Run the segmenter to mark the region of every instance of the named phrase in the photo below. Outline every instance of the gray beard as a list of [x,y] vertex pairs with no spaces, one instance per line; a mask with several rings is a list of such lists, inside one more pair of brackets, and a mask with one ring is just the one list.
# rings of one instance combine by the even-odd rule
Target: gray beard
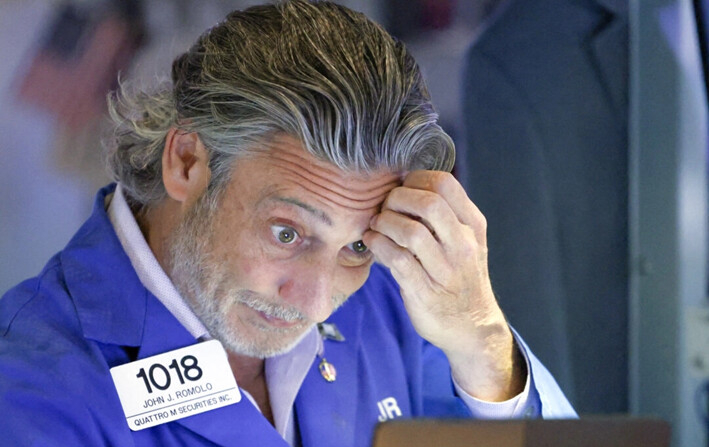
[[[205,193],[191,208],[168,240],[169,248],[167,263],[170,276],[176,288],[208,330],[210,335],[224,344],[228,351],[250,357],[265,358],[288,352],[303,339],[313,325],[307,323],[307,318],[295,308],[274,304],[252,291],[229,288],[229,273],[219,268],[219,264],[210,259],[210,249],[213,245],[213,221],[218,205],[218,200],[209,198],[210,193]],[[294,328],[258,327],[263,336],[252,340],[240,332],[240,328],[229,322],[230,309],[241,304],[267,315],[291,322],[302,321],[303,325],[298,325]],[[338,306],[345,299],[338,299]]]

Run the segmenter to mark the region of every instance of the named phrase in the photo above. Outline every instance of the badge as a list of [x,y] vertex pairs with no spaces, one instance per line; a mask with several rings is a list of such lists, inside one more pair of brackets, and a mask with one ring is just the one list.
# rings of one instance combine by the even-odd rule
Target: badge
[[228,362],[227,355],[220,342],[215,339],[111,368],[111,374],[122,405],[129,428],[134,431],[140,430],[237,403],[241,400],[241,395]]

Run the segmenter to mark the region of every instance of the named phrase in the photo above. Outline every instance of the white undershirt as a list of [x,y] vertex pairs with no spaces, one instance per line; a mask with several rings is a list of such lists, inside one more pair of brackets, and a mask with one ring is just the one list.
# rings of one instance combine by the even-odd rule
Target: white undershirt
[[[120,242],[141,282],[196,339],[207,339],[211,338],[207,330],[178,291],[158,262],[146,241],[125,199],[122,188],[119,183],[113,195],[107,197],[107,213]],[[293,412],[295,399],[305,377],[318,353],[323,349],[322,339],[315,327],[292,350],[284,354],[266,359],[265,364],[266,381],[276,429],[290,445],[294,445],[296,441]],[[481,401],[469,395],[454,382],[457,393],[464,401],[475,417],[493,419],[525,416],[529,411],[528,406],[530,381],[528,376],[525,390],[519,395],[507,401],[496,403]],[[254,399],[246,391],[242,390],[256,408],[259,408]]]

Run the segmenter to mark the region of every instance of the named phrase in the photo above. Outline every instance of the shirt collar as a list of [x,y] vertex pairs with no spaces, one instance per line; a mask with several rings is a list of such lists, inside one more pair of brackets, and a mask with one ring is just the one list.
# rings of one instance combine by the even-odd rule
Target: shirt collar
[[108,205],[107,212],[118,238],[141,282],[196,339],[209,338],[209,333],[187,303],[181,296],[157,260],[144,237],[132,212],[125,198],[122,187],[119,183]]

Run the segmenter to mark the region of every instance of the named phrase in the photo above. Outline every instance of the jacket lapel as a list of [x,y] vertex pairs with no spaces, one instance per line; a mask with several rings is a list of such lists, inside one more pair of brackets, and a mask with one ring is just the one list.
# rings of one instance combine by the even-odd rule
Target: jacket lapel
[[220,446],[267,446],[288,447],[287,443],[245,396],[242,391],[242,400],[238,403],[175,421],[177,423],[199,435]]
[[[286,442],[241,391],[242,399],[237,403],[181,419],[174,422],[220,446],[252,445],[265,446],[287,446]],[[198,342],[169,312],[156,298],[150,296],[147,306],[143,342],[140,348],[138,358],[143,358],[191,345]]]
[[[358,345],[354,341],[359,339],[359,333],[361,314],[361,306],[348,306],[349,301],[329,320],[337,325],[346,340],[342,342],[323,340],[323,357],[336,368],[336,378],[334,382],[327,382],[319,370],[320,358],[316,359],[306,377],[295,402],[296,420],[301,433],[302,447],[331,446],[346,447],[354,445],[355,441],[358,405]],[[338,315],[349,314],[346,318],[338,318]]]
[[[122,248],[105,211],[105,197],[114,191],[115,184],[100,191],[96,198],[93,214],[61,254],[67,285],[74,299],[84,334],[87,338],[113,345],[138,347],[137,359],[141,359],[191,345],[198,342],[161,303],[141,283]],[[173,422],[218,445],[225,446],[248,445],[288,447],[283,439],[246,397],[242,395],[242,400],[238,403],[178,420]],[[159,431],[161,426],[153,428]]]

